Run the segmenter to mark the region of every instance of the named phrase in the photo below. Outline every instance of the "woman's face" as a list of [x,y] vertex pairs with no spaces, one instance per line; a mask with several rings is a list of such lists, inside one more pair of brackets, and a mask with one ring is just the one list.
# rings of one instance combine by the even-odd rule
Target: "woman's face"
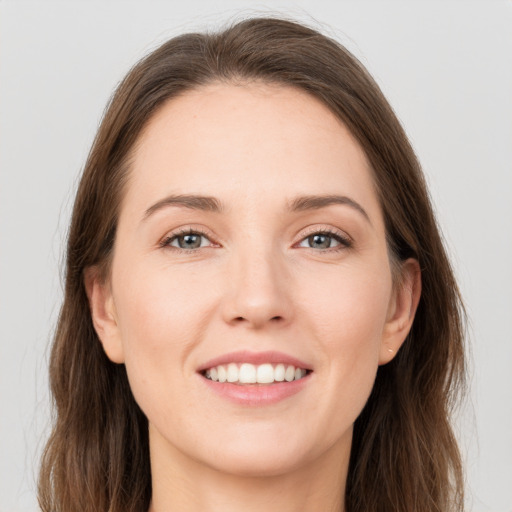
[[411,309],[392,285],[383,219],[366,156],[344,125],[322,104],[305,93],[285,86],[214,84],[187,93],[166,103],[147,125],[136,148],[121,209],[109,286],[97,286],[91,295],[104,305],[94,308],[95,324],[109,358],[125,364],[133,394],[149,421],[152,453],[166,454],[226,472],[250,475],[280,474],[322,458],[328,453],[349,453],[353,424],[370,394],[378,365],[390,360],[407,333]]

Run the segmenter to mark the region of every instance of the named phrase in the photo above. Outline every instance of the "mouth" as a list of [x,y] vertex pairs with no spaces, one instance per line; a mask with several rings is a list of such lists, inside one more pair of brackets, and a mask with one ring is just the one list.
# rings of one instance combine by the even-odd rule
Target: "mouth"
[[221,355],[206,362],[197,369],[197,374],[208,390],[221,398],[237,406],[248,407],[262,407],[271,406],[287,400],[294,396],[301,395],[303,390],[311,389],[313,368],[310,364],[286,353],[275,351],[256,351],[242,350]]
[[210,367],[201,371],[200,374],[207,379],[214,382],[234,384],[240,386],[255,385],[264,386],[268,386],[279,383],[297,381],[303,379],[312,372],[312,370],[290,364],[280,363],[271,363],[255,364],[244,362],[240,363],[234,362],[226,364],[222,364]]

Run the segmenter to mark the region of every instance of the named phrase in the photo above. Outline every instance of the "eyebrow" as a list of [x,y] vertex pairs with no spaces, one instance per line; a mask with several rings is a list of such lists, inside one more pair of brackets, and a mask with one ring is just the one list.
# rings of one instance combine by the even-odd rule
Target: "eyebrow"
[[210,196],[188,195],[170,195],[154,204],[146,210],[143,219],[145,220],[157,211],[169,206],[183,207],[196,210],[215,212],[221,212],[223,209],[221,202],[217,199]]
[[352,208],[358,212],[371,224],[369,216],[365,209],[356,201],[346,196],[334,195],[309,195],[307,196],[300,196],[292,200],[289,204],[289,210],[293,212],[320,209],[332,205],[345,205]]
[[[219,213],[224,210],[223,204],[216,198],[211,196],[191,195],[169,195],[151,206],[145,212],[142,220],[145,220],[157,211],[169,206],[182,207],[189,209]],[[334,195],[308,195],[297,197],[287,203],[289,212],[297,212],[320,209],[332,205],[345,205],[350,207],[358,212],[371,224],[369,216],[364,208],[354,200],[346,196]]]

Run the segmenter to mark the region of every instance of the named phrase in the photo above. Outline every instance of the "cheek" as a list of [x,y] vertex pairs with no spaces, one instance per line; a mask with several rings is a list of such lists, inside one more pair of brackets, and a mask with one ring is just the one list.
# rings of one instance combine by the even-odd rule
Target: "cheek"
[[120,273],[118,281],[116,307],[118,313],[122,339],[128,350],[164,349],[174,345],[180,347],[187,343],[191,331],[202,329],[203,324],[208,321],[208,315],[205,311],[209,302],[208,287],[202,286],[196,276],[190,274],[185,271],[173,271],[163,268],[150,268],[142,265],[139,270],[134,264],[135,271],[128,275]]
[[[183,269],[177,271],[157,265],[124,264],[118,266],[118,275],[112,277],[115,282],[116,308],[127,373],[131,389],[136,401],[150,421],[174,431],[181,431],[184,427],[173,412],[177,408],[186,407],[189,402],[183,388],[186,377],[195,371],[190,366],[189,355],[203,338],[212,315],[210,289],[202,285],[202,279]],[[122,269],[131,269],[127,273]]]
[[[152,401],[151,397],[159,386],[166,387],[186,371],[191,371],[186,366],[187,357],[197,344],[201,341],[213,314],[212,301],[208,294],[209,289],[204,287],[198,279],[186,272],[172,272],[168,269],[133,266],[134,271],[128,273],[121,273],[117,276],[116,307],[127,371],[135,395],[143,393]],[[153,391],[148,388],[154,386]]]
[[310,317],[318,332],[318,339],[323,341],[329,348],[336,352],[340,348],[344,348],[354,352],[363,351],[365,347],[374,348],[380,343],[388,312],[392,288],[391,275],[386,272],[366,266],[361,268],[355,267],[336,269],[336,272],[330,272],[324,279],[312,278],[301,288],[311,291],[301,300],[307,307],[303,314]]
[[373,386],[378,366],[383,330],[386,322],[392,287],[391,277],[381,273],[368,271],[359,273],[352,270],[349,274],[340,272],[338,276],[333,275],[323,289],[315,288],[315,293],[310,294],[308,305],[310,312],[315,311],[315,317],[311,319],[315,329],[318,352],[323,354],[322,365],[317,375],[322,378],[322,387],[325,391],[323,398],[323,406],[330,417],[332,424],[344,428],[353,423],[366,403]]

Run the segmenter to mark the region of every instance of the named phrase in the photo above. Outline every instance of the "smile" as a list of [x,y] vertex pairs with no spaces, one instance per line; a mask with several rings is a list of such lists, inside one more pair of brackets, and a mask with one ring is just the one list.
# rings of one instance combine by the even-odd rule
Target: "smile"
[[241,350],[220,355],[204,363],[197,368],[197,374],[208,390],[222,399],[242,407],[261,407],[276,404],[298,394],[311,386],[313,374],[313,365],[286,353],[275,351],[257,351]]
[[290,382],[302,379],[308,374],[309,370],[289,364],[280,363],[276,364],[267,363],[256,365],[249,363],[233,363],[214,366],[203,371],[202,375],[206,378],[212,381],[222,383],[229,383],[239,385],[257,384],[266,385],[282,382]]

